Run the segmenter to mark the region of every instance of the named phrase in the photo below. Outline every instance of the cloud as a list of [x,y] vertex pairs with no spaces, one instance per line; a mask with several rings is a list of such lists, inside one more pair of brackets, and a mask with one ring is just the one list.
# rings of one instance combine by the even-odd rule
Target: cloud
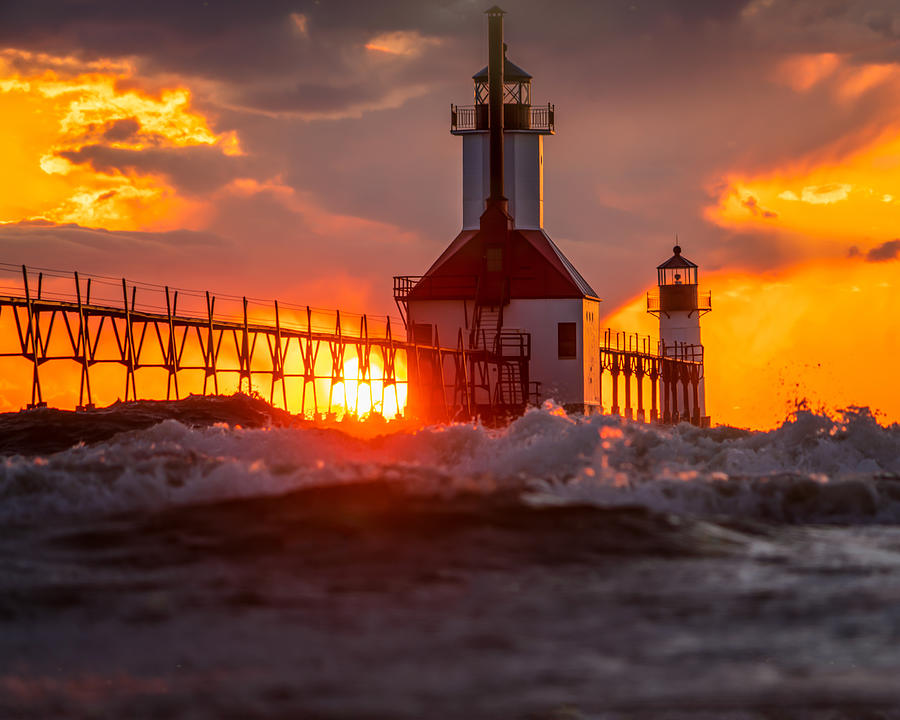
[[365,44],[365,49],[389,55],[415,57],[421,55],[428,46],[441,44],[441,38],[424,36],[419,31],[399,30],[386,33],[382,33],[373,37]]
[[876,247],[869,250],[866,254],[866,262],[884,262],[896,259],[900,256],[900,239],[896,239],[887,241]]
[[301,13],[293,12],[289,16],[296,30],[302,37],[307,38],[309,34],[308,29],[308,20],[307,16]]
[[116,148],[103,145],[86,145],[76,150],[59,151],[58,155],[71,163],[88,165],[96,172],[114,175],[119,174],[128,176],[160,174],[178,191],[190,194],[206,194],[224,186],[236,178],[248,176],[249,164],[244,157],[223,155],[216,147],[198,146],[182,148],[149,148],[140,150]]
[[812,204],[830,204],[847,199],[848,195],[854,186],[847,184],[835,184],[837,183],[817,187],[815,186],[804,187],[800,197],[801,201]]
[[113,120],[107,123],[103,132],[103,137],[107,140],[117,142],[131,140],[137,135],[141,128],[140,122],[134,117]]
[[755,216],[760,216],[766,219],[774,219],[779,216],[776,212],[762,208],[759,204],[757,198],[751,195],[744,200],[743,205],[746,208]]
[[[835,234],[834,254],[890,239],[887,196],[900,197],[888,174],[871,181],[861,169],[877,167],[877,156],[858,157],[858,172],[846,176],[830,172],[858,148],[891,146],[875,143],[897,101],[890,77],[840,101],[837,89],[867,66],[890,63],[885,37],[894,29],[890,2],[780,2],[648,0],[620,3],[561,0],[552,9],[524,0],[509,0],[506,31],[511,59],[534,74],[534,101],[556,103],[559,134],[545,139],[545,219],[549,231],[612,305],[644,283],[675,226],[702,264],[766,266],[823,250],[806,239]],[[136,216],[133,226],[154,227],[161,213],[179,225],[203,230],[228,213],[216,204],[235,201],[229,190],[237,180],[279,181],[326,213],[363,218],[421,238],[387,263],[378,261],[378,272],[420,272],[453,236],[459,227],[460,141],[448,134],[447,104],[472,102],[471,74],[485,65],[484,16],[468,0],[317,3],[303,0],[277,0],[257,5],[227,0],[211,3],[125,3],[101,0],[88,6],[50,0],[43,4],[5,3],[0,11],[0,43],[22,50],[11,62],[33,75],[51,70],[67,77],[116,65],[123,76],[115,85],[159,99],[164,88],[180,87],[190,92],[182,109],[202,118],[212,141],[180,150],[131,110],[82,124],[78,140],[41,154],[54,182],[91,173],[109,182],[87,184],[67,212],[22,212],[0,218],[43,216],[89,222],[77,209],[95,203],[102,209],[123,200],[122,182],[161,193],[152,202],[160,214]],[[230,217],[235,228],[267,227],[264,243],[285,242],[284,257],[298,257],[316,236],[289,237],[296,215],[274,211],[259,199],[239,204],[247,218]],[[844,183],[861,189],[840,202],[799,202],[805,188],[811,201],[829,197],[820,188]],[[726,219],[703,212],[719,196],[734,198]],[[239,138],[243,159],[225,158],[226,133]],[[850,215],[871,217],[874,229],[851,224]],[[790,58],[798,59],[790,77],[777,74]],[[186,200],[199,204],[168,211],[162,205]],[[360,242],[360,259],[377,255]],[[864,204],[871,186],[875,211]],[[778,196],[791,191],[798,201]]]
[[835,53],[808,53],[792,55],[779,63],[773,78],[777,82],[785,84],[798,92],[804,92],[808,91],[833,74],[841,64],[841,56]]
[[778,195],[779,198],[790,201],[795,202],[799,201],[815,205],[836,203],[847,199],[853,188],[851,184],[835,183],[821,186],[808,186],[803,188],[800,196],[789,190],[783,192]]

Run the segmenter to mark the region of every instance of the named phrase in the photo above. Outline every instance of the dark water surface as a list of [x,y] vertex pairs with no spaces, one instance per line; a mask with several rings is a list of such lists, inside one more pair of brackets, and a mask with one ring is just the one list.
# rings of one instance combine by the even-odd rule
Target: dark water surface
[[[20,454],[0,458],[0,718],[749,718],[900,718],[900,427],[882,427],[863,411],[836,419],[804,412],[772,433],[631,426],[611,418],[567,419],[550,408],[530,413],[503,431],[459,425],[360,439],[338,429],[297,426],[246,397],[120,407],[92,423],[90,416],[55,416],[62,432],[26,413],[0,418],[4,432],[20,432]],[[102,433],[120,412],[127,432]],[[61,449],[48,445],[54,434],[66,438]],[[128,426],[125,417],[151,420]]]

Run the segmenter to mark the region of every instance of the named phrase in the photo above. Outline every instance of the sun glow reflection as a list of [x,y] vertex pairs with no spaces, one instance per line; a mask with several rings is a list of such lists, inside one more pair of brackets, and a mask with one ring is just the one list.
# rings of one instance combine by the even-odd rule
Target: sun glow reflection
[[360,370],[358,358],[347,359],[343,366],[344,383],[336,383],[332,392],[331,401],[332,407],[336,406],[342,413],[362,418],[373,414],[380,415],[387,419],[392,419],[398,416],[406,405],[407,388],[405,383],[385,383],[382,363],[378,357],[371,355],[369,366],[369,380],[364,379]]

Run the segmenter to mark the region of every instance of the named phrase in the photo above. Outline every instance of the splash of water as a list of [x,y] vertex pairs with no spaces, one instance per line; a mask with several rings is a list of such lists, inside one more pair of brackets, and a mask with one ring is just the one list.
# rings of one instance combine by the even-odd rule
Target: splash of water
[[171,506],[262,495],[276,495],[308,487],[352,482],[391,481],[414,493],[437,496],[462,492],[491,493],[499,489],[520,491],[525,502],[536,504],[587,504],[604,507],[641,506],[657,511],[696,516],[725,515],[779,521],[879,522],[900,520],[900,425],[882,426],[866,409],[852,408],[834,417],[802,408],[775,430],[759,432],[726,428],[701,429],[685,424],[673,428],[629,423],[613,416],[570,417],[551,405],[530,411],[504,429],[494,430],[469,423],[392,432],[375,438],[358,438],[336,429],[306,426],[246,428],[223,424],[195,428],[173,419],[42,457],[8,456],[0,462],[0,517],[8,521],[31,521],[54,515],[79,516],[125,511],[151,511]]

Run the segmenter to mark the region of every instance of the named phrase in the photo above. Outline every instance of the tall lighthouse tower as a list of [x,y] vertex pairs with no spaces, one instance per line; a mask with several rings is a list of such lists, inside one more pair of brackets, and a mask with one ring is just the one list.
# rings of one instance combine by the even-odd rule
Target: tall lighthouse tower
[[[592,413],[600,410],[599,296],[543,229],[543,136],[554,133],[554,107],[531,105],[531,76],[507,58],[503,35],[503,10],[495,6],[488,10],[488,67],[474,75],[474,106],[451,106],[451,132],[463,140],[463,214],[461,231],[422,276],[395,276],[394,295],[410,336],[417,345],[432,346],[448,341],[464,350],[470,378],[482,378],[468,400],[477,413],[503,407],[519,409],[551,398],[572,412]],[[483,372],[475,367],[475,361],[491,367]]]
[[[688,360],[703,361],[703,349],[700,328],[700,317],[711,310],[711,292],[700,293],[698,287],[698,266],[683,256],[681,247],[675,244],[673,256],[657,267],[658,279],[658,293],[648,294],[647,311],[659,318],[659,335],[662,355],[681,357]],[[699,415],[699,424],[706,425],[709,421],[705,405],[705,382],[702,375],[699,381],[698,408],[694,409],[683,406],[686,393],[681,392],[681,380],[675,394],[675,406],[670,410],[673,414],[677,411],[679,418],[694,420],[690,415]]]
[[[532,76],[506,57],[507,47],[504,42],[502,84],[503,110],[502,120],[504,196],[508,199],[508,210],[516,229],[543,229],[543,136],[555,134],[555,107],[551,104],[532,106]],[[451,134],[462,137],[463,185],[463,230],[477,230],[490,193],[490,85],[489,66],[474,75],[474,106],[451,105]],[[496,7],[488,11],[489,16],[502,17],[503,11]]]

